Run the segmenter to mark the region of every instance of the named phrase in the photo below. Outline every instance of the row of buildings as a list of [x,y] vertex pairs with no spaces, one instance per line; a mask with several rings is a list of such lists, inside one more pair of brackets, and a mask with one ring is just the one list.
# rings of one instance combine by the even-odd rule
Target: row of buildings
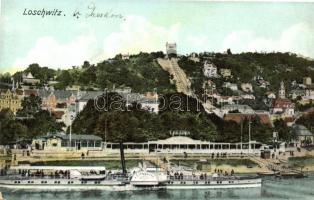
[[[95,100],[102,97],[106,91],[91,91],[69,90],[54,90],[51,86],[50,88],[36,89],[23,89],[21,90],[17,89],[13,91],[7,90],[0,91],[0,110],[7,108],[11,110],[15,115],[18,110],[22,108],[21,103],[23,98],[28,97],[31,95],[37,96],[41,98],[42,102],[41,108],[50,112],[53,117],[59,122],[63,122],[66,126],[66,127],[70,126],[73,120],[84,108],[89,100]],[[136,102],[141,105],[141,108],[150,112],[155,113],[159,113],[159,105],[158,94],[155,92],[148,92],[144,94],[136,93],[132,93],[130,89],[121,90],[117,90],[119,89],[110,92],[116,92],[124,99],[122,99],[126,104],[127,107]]]

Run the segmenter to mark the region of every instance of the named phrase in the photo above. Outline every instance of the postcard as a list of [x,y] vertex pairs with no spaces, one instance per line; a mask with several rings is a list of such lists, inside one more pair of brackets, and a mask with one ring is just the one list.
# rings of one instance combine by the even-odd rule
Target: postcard
[[259,199],[263,200],[284,199],[313,199],[314,159],[314,1],[277,1],[151,0],[76,0],[61,1],[49,0],[0,0],[0,200],[28,199],[33,200],[44,199],[48,200],[143,199]]

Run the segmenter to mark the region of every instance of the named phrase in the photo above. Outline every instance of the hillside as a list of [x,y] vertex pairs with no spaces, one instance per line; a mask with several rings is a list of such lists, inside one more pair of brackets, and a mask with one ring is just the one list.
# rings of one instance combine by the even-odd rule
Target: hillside
[[[137,55],[133,55],[128,59],[122,59],[122,55],[117,55],[115,58],[106,60],[95,65],[92,65],[88,62],[86,60],[82,66],[73,66],[72,69],[58,70],[49,69],[46,67],[41,67],[37,64],[32,64],[23,72],[31,72],[34,77],[41,80],[40,86],[41,86],[53,79],[59,83],[54,86],[58,89],[64,89],[68,86],[77,85],[81,86],[82,91],[85,89],[90,90],[94,88],[104,89],[106,88],[110,89],[114,87],[131,87],[133,91],[143,93],[149,91],[154,91],[154,89],[161,93],[175,92],[175,85],[170,83],[170,75],[159,66],[156,60],[157,57],[163,57],[162,51],[155,53],[141,53]],[[22,72],[18,72],[14,76],[16,80],[21,80]]]
[[[236,83],[249,82],[253,82],[253,77],[260,76],[271,83],[270,89],[276,91],[278,90],[281,81],[288,82],[296,81],[300,83],[302,82],[302,78],[308,76],[314,78],[314,62],[290,53],[255,53],[247,52],[249,53],[233,54],[207,53],[201,53],[198,55],[200,59],[200,63],[196,63],[190,60],[185,56],[182,57],[179,64],[186,72],[191,77],[195,79],[206,79],[201,72],[204,60],[210,61],[216,65],[218,69],[224,68],[231,69],[233,77],[227,81]],[[287,85],[288,90],[291,88]]]
[[[202,71],[204,62],[206,61],[212,63],[216,66],[218,71],[223,68],[231,70],[232,77],[226,78],[221,77],[217,78],[211,78],[211,80],[216,84],[217,92],[223,95],[238,95],[238,93],[222,87],[224,82],[236,83],[239,88],[242,83],[252,83],[253,89],[256,100],[250,101],[245,100],[239,103],[248,104],[255,109],[267,109],[267,106],[263,102],[265,97],[265,93],[270,91],[277,94],[281,81],[284,81],[287,95],[292,89],[296,89],[292,83],[294,82],[299,84],[303,83],[303,77],[310,77],[314,80],[314,62],[290,53],[248,53],[234,54],[208,53],[201,53],[197,55],[200,61],[200,62],[191,61],[190,56],[183,56],[179,61],[180,66],[190,78],[192,83],[192,88],[199,97],[200,97],[204,94],[203,83],[210,79],[205,77]],[[260,87],[257,81],[258,77],[270,83],[269,87],[265,88]]]

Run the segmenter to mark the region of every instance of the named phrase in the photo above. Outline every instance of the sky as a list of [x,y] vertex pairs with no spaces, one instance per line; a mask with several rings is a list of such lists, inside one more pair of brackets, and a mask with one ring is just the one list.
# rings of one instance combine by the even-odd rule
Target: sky
[[[12,73],[27,68],[28,64],[37,63],[41,66],[46,66],[56,69],[64,69],[80,65],[86,60],[92,63],[96,63],[120,53],[126,53],[135,54],[140,52],[165,51],[165,42],[177,42],[178,54],[187,54],[193,52],[224,52],[229,47],[233,53],[259,51],[270,52],[275,51],[296,53],[308,57],[314,58],[314,2],[234,2],[174,0],[106,0],[102,1],[92,0],[26,0],[22,1],[14,0],[0,0],[1,4],[0,33],[0,73],[8,72]],[[27,15],[43,9],[47,11],[57,9],[62,12],[60,16]],[[114,14],[122,17],[105,18],[88,17],[94,8],[94,13],[105,13]],[[80,14],[73,17],[74,13]]]

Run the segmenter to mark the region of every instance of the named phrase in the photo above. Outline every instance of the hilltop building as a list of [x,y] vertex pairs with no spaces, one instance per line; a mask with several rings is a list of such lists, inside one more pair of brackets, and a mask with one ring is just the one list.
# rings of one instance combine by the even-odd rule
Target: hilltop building
[[168,43],[167,41],[166,46],[166,52],[167,56],[171,55],[172,54],[177,55],[177,44],[175,43]]
[[125,54],[122,54],[122,60],[129,60],[130,56],[129,57],[129,53]]
[[29,72],[30,73],[23,73],[22,77],[23,83],[33,85],[37,84],[41,81],[39,79],[35,79],[33,75]]

